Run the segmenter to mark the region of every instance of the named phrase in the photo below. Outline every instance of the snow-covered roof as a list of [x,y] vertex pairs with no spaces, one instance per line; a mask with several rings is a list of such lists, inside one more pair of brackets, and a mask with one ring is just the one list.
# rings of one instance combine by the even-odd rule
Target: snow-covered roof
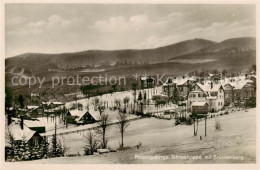
[[26,142],[31,139],[31,137],[37,132],[30,129],[25,125],[24,124],[23,129],[21,129],[20,122],[21,121],[17,120],[13,122],[8,126],[8,129],[11,134],[14,138],[14,140],[24,140]]
[[74,120],[78,121],[88,112],[96,121],[100,120],[100,115],[99,111],[95,111],[93,106],[89,108],[89,110],[84,109],[80,110],[76,109],[68,111],[70,112],[71,116],[73,116],[78,117]]
[[53,113],[55,111],[52,109],[45,109],[44,112],[47,113]]
[[246,86],[247,87],[252,87],[254,86],[250,84],[253,83],[251,80],[240,80],[242,81],[232,82],[228,83],[235,88],[233,89],[237,89],[237,90],[241,89]]
[[57,105],[62,105],[64,103],[60,102],[51,102],[52,104]]
[[204,106],[206,103],[208,106],[207,102],[194,102],[190,105],[193,106]]
[[195,81],[197,80],[193,77],[191,77],[190,76],[189,81]]
[[84,109],[80,110],[78,109],[74,109],[69,111],[72,117],[73,116],[81,117],[88,111]]
[[43,127],[46,125],[42,122],[37,120],[32,121],[34,120],[24,120],[24,124],[28,127]]
[[[37,119],[33,119],[35,120],[24,120],[24,125],[30,128],[31,127],[44,127],[45,125],[45,124]],[[20,120],[21,119],[17,118],[12,117],[12,121],[15,122],[20,122]]]
[[153,79],[154,81],[154,78],[150,76],[143,76],[139,78],[142,80]]
[[211,84],[207,84],[203,85],[204,84],[197,83],[198,86],[205,92],[216,92],[223,86],[220,84],[213,84],[213,86],[211,89]]
[[185,79],[177,80],[176,82],[177,86],[179,86],[185,84],[188,80],[186,77]]
[[[89,114],[97,121],[101,120],[100,119],[100,112],[99,111],[95,111],[94,107],[92,105],[89,109]],[[107,111],[103,112],[104,113]]]
[[42,104],[50,104],[52,102],[42,102]]
[[174,78],[168,78],[164,84],[162,85],[165,86],[172,85],[176,83],[173,81],[176,81],[172,79]]
[[28,110],[24,108],[18,108],[19,111],[22,111],[26,112]]
[[27,109],[31,110],[32,109],[36,109],[40,107],[38,106],[27,106]]
[[163,85],[164,86],[173,85],[171,84],[176,84],[178,86],[184,85],[187,81],[195,81],[197,80],[193,77],[177,77],[176,79],[170,78],[169,77]]

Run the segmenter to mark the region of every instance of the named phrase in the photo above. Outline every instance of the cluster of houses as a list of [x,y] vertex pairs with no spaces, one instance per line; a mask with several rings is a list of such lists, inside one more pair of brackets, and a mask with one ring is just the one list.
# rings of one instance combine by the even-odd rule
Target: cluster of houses
[[[19,109],[18,116],[13,116],[13,114],[8,114],[6,120],[6,128],[5,134],[6,138],[5,142],[5,146],[7,150],[11,147],[11,143],[10,138],[14,144],[18,144],[22,141],[29,144],[29,146],[38,146],[44,138],[41,134],[46,132],[46,124],[36,118],[33,118],[29,115],[33,112],[47,114],[52,113],[56,110],[64,108],[64,104],[60,102],[42,102],[41,106],[28,106],[23,109]],[[66,117],[72,121],[67,123],[83,124],[94,123],[100,120],[100,114],[98,110],[93,107],[86,108],[78,108],[70,110],[66,110]]]
[[37,119],[37,117],[42,117],[46,115],[49,116],[54,116],[56,110],[57,111],[62,110],[64,107],[64,103],[60,102],[49,101],[47,102],[42,102],[40,106],[27,106],[24,108],[12,108],[14,107],[9,108],[9,113],[7,114],[6,125],[6,136],[9,136],[9,138],[6,138],[6,147],[8,148],[10,144],[10,135],[11,135],[14,141],[12,142],[17,143],[24,141],[30,145],[31,146],[35,146],[39,144],[43,139],[43,138],[40,133],[44,133],[46,132],[46,128],[45,124]]
[[[217,74],[209,74],[208,76],[203,78],[186,76],[173,78],[168,78],[162,86],[162,92],[160,95],[164,98],[168,98],[174,95],[177,89],[179,105],[184,103],[188,112],[216,112],[221,110],[228,105],[244,104],[248,99],[256,96],[256,74],[242,75],[235,77],[221,78],[221,75]],[[8,126],[6,133],[11,133],[15,141],[19,141],[24,140],[32,145],[37,145],[42,139],[41,133],[46,133],[45,125],[36,119],[32,119],[41,116],[52,116],[58,111],[64,111],[64,116],[67,120],[67,123],[84,124],[94,123],[100,120],[100,113],[95,106],[85,107],[87,106],[77,107],[67,110],[64,103],[55,101],[50,101],[46,102],[42,102],[40,106],[27,106],[24,108],[9,108],[12,114],[7,115],[7,121],[6,125]],[[140,78],[142,88],[152,88],[155,84],[155,79],[150,76]],[[31,119],[24,119],[29,117]]]
[[188,111],[192,112],[192,108],[206,108],[207,112],[214,112],[222,110],[224,106],[237,105],[246,105],[247,100],[252,97],[256,96],[256,74],[249,74],[241,75],[236,77],[222,78],[220,74],[210,74],[206,77],[201,78],[199,77],[190,77],[188,76],[178,77],[174,79],[169,77],[162,86],[162,97],[166,96],[170,97],[174,95],[174,90],[177,89],[179,103],[185,103],[186,107]]

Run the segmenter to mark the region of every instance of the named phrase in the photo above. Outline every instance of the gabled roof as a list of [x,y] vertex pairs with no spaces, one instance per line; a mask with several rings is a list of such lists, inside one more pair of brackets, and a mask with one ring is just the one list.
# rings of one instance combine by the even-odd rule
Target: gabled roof
[[[37,119],[31,120],[25,120],[24,118],[24,125],[29,128],[32,127],[44,127],[45,125],[45,124]],[[12,118],[12,121],[15,122],[20,122],[20,119],[18,118]]]
[[254,87],[254,86],[250,84],[252,83],[251,80],[241,80],[243,81],[234,82],[230,82],[230,83],[234,88],[235,89],[237,90],[242,89],[245,87]]
[[[95,111],[93,106],[89,107],[89,114],[97,121],[101,120],[100,119],[100,112],[99,111]],[[107,111],[102,112],[104,113]]]
[[26,142],[31,139],[31,137],[37,132],[30,129],[25,125],[23,127],[25,128],[21,129],[20,122],[21,121],[17,120],[13,122],[8,126],[9,131],[14,138],[14,140],[24,140]]
[[87,113],[91,115],[93,118],[93,119],[97,121],[100,120],[100,115],[99,111],[95,111],[93,106],[89,108],[89,110],[84,109],[80,110],[76,109],[72,110],[69,111],[71,115],[72,116],[78,117],[74,120],[78,121]]
[[177,82],[177,86],[180,86],[185,84],[189,79],[186,78],[178,81]]
[[210,84],[208,84],[204,85],[199,83],[196,84],[205,92],[219,92],[217,91],[221,88],[223,88],[221,84],[213,84],[213,85],[212,89]]
[[163,85],[163,86],[174,85],[175,83],[173,79],[174,78],[168,78],[164,84]]
[[78,109],[74,109],[69,111],[72,117],[73,116],[81,117],[88,111],[84,109],[80,110]]
[[30,128],[33,127],[45,127],[44,123],[40,121],[36,120],[32,121],[33,120],[24,120],[24,124],[28,127]]

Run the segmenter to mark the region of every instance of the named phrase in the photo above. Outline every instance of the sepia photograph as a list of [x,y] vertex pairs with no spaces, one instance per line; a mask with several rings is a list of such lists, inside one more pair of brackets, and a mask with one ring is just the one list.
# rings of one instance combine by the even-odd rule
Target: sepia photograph
[[257,61],[257,3],[231,3],[227,4],[211,3],[155,3],[111,3],[107,2],[99,3],[3,3],[4,29],[3,83],[5,96],[1,124],[5,128],[0,131],[5,136],[1,154],[8,165],[47,164],[204,164],[257,164],[257,129],[259,125],[257,121]]

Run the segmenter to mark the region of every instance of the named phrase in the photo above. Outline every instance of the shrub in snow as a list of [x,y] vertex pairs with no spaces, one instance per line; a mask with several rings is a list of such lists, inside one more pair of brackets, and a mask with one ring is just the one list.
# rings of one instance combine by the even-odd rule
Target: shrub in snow
[[218,120],[216,120],[215,123],[215,129],[219,131],[222,130],[220,121]]

